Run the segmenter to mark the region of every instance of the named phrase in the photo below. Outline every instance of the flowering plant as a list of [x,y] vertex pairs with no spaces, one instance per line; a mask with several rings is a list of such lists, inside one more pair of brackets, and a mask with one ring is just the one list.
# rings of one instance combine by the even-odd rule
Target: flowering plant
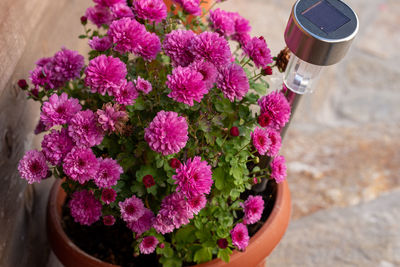
[[[89,40],[90,51],[88,65],[84,64],[84,57],[73,51],[63,48],[52,57],[39,59],[30,75],[31,89],[23,79],[19,81],[20,87],[27,90],[29,98],[42,102],[40,120],[35,133],[46,132],[40,150],[29,150],[20,161],[18,168],[22,177],[30,183],[38,182],[52,175],[64,179],[63,187],[69,196],[67,204],[74,221],[82,225],[103,224],[111,227],[118,221],[122,222],[132,231],[134,255],[156,253],[162,265],[171,266],[208,261],[215,257],[228,261],[233,248],[244,251],[249,241],[248,226],[260,222],[264,208],[264,201],[261,195],[253,192],[243,200],[243,192],[248,191],[263,178],[282,182],[286,176],[285,160],[279,153],[281,142],[280,130],[290,119],[290,106],[283,92],[277,91],[266,94],[268,84],[263,77],[271,74],[274,61],[263,37],[250,37],[249,22],[238,14],[221,10],[201,10],[199,0],[175,0],[168,13],[166,4],[160,0],[136,0],[131,5],[122,0],[94,0],[96,6],[88,8],[81,21],[86,31],[80,38]],[[260,156],[269,156],[272,160],[270,166],[259,166]],[[98,26],[95,30],[86,28],[87,20]],[[238,49],[231,53],[230,45]]]

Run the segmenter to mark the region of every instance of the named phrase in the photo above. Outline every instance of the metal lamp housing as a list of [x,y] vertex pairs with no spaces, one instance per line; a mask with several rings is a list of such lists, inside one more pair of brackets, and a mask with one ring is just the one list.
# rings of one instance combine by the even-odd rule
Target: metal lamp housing
[[358,31],[359,25],[358,17],[351,8],[341,1],[337,0],[298,0],[294,5],[290,15],[284,36],[286,44],[289,49],[292,53],[284,77],[284,82],[289,89],[300,94],[311,92],[312,85],[315,81],[322,67],[334,64],[340,61],[345,55]]

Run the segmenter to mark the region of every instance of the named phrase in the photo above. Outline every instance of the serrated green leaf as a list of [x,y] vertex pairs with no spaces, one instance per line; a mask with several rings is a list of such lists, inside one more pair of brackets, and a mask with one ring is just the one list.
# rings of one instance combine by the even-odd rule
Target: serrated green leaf
[[251,86],[251,88],[255,90],[255,91],[261,95],[265,95],[267,91],[267,87],[265,85],[258,83],[253,83]]
[[206,262],[211,260],[212,258],[212,252],[211,248],[205,247],[203,247],[195,252],[194,257],[194,261],[197,263]]
[[225,178],[225,172],[223,168],[221,167],[215,168],[212,174],[213,180],[215,181],[215,185],[218,190],[222,190],[224,188]]

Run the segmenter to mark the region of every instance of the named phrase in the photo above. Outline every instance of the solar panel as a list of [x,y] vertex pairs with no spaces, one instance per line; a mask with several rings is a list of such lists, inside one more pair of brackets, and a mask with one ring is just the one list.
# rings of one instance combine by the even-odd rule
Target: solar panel
[[303,11],[301,14],[313,24],[319,28],[323,31],[328,34],[335,31],[351,20],[337,9],[325,0],[321,0],[312,6]]

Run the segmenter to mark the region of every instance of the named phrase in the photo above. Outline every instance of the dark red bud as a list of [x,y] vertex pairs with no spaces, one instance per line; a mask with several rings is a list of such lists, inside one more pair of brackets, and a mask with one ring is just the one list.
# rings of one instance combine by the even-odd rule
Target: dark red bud
[[270,66],[266,66],[266,67],[262,69],[262,74],[263,76],[272,75],[273,72],[271,67]]
[[18,86],[22,89],[24,90],[28,89],[28,85],[25,79],[20,79],[18,82]]
[[155,185],[155,183],[154,179],[152,175],[147,175],[143,177],[143,183],[146,188],[149,188]]
[[180,167],[181,166],[181,162],[177,159],[176,158],[172,158],[169,162],[170,167],[173,167],[171,168],[176,169]]
[[29,93],[33,96],[37,98],[39,97],[39,89],[37,88],[33,88]]
[[228,247],[228,243],[227,239],[223,238],[219,239],[218,239],[217,243],[219,248],[224,249]]
[[230,132],[231,136],[235,137],[239,136],[240,133],[238,127],[234,126],[230,129]]
[[87,23],[87,17],[85,16],[81,16],[80,20],[82,25],[86,25]]
[[164,243],[160,243],[159,246],[162,250],[165,246],[165,244]]

